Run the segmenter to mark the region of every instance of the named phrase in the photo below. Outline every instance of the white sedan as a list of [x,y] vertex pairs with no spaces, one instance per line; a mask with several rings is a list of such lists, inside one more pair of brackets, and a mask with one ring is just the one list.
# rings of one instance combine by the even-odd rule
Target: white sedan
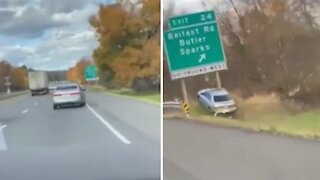
[[210,89],[204,89],[198,92],[198,99],[200,104],[209,110],[215,114],[213,115],[224,114],[234,114],[237,109],[235,102],[226,90],[222,88],[214,88]]
[[54,92],[53,93],[53,108],[56,109],[61,107],[64,106],[74,105],[85,106],[86,102],[86,99],[84,91],[86,91],[80,85],[76,84],[66,84],[62,85],[58,85]]

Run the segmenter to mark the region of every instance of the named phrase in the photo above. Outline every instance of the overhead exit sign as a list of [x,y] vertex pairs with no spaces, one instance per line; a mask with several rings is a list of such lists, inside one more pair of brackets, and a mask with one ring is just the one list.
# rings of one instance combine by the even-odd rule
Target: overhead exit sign
[[[172,29],[164,32],[164,44],[168,62],[168,64],[172,80],[192,76],[223,70],[227,69],[225,56],[221,39],[218,25],[215,20],[214,12],[210,11],[170,18],[169,25]],[[184,25],[178,23],[180,19],[188,19]]]

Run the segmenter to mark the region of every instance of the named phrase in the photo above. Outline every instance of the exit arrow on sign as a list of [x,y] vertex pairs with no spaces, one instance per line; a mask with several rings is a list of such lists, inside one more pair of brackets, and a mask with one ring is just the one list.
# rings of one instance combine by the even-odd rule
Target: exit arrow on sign
[[200,55],[199,63],[200,63],[204,60],[206,59],[206,54],[205,53]]

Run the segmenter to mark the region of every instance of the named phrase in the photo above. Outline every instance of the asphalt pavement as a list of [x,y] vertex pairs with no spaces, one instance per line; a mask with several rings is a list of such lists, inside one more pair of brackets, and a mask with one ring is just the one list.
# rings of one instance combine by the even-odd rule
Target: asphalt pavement
[[320,180],[320,175],[319,171],[320,163],[320,143],[313,141],[289,137],[285,137],[266,134],[262,134],[230,128],[226,128],[192,122],[185,120],[165,120],[163,125],[164,143],[164,180],[263,180]]
[[118,96],[95,92],[87,90],[87,107],[76,107],[53,110],[52,95],[36,96],[32,97],[28,95],[0,102],[0,180],[6,180],[77,180],[82,180],[147,179],[160,179],[160,106],[150,104]]

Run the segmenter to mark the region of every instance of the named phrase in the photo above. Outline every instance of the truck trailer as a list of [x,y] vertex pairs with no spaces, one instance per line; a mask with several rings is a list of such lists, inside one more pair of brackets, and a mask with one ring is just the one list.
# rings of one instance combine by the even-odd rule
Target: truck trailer
[[37,95],[44,95],[49,93],[49,87],[48,76],[46,72],[42,71],[30,71],[29,73],[28,71],[28,76],[29,88],[32,96]]

